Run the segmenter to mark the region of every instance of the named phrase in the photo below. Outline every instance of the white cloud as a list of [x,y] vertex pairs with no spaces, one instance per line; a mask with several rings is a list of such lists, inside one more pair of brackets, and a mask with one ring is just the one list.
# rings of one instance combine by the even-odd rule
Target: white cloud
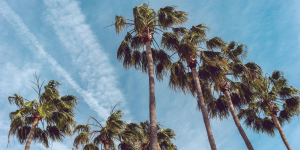
[[[93,107],[95,103],[97,103],[104,108],[110,108],[110,105],[113,105],[119,102],[122,102],[122,105],[126,103],[123,96],[121,92],[117,87],[117,81],[114,75],[114,70],[107,55],[103,49],[97,41],[96,37],[92,32],[89,26],[85,22],[85,16],[81,12],[80,8],[77,1],[73,0],[44,0],[44,2],[48,8],[47,11],[47,21],[51,23],[55,31],[62,43],[70,54],[72,58],[73,64],[76,66],[82,81],[87,84],[87,91],[85,91],[85,94],[92,98],[92,97],[96,97],[98,101],[89,102],[89,105]],[[128,111],[123,108],[124,111]]]
[[[30,48],[33,52],[37,58],[43,59],[47,60],[58,73],[59,75],[63,76],[74,89],[80,94],[84,97],[84,99],[89,105],[92,109],[98,113],[98,115],[106,119],[109,114],[109,111],[101,106],[100,106],[98,102],[89,91],[83,90],[70,75],[70,74],[63,69],[56,61],[53,57],[48,54],[47,53],[42,46],[37,40],[35,36],[31,33],[20,17],[7,5],[7,3],[2,0],[0,0],[0,14],[13,26],[23,43],[30,47]],[[115,93],[111,93],[109,94],[113,94]],[[85,54],[80,54],[83,55]]]

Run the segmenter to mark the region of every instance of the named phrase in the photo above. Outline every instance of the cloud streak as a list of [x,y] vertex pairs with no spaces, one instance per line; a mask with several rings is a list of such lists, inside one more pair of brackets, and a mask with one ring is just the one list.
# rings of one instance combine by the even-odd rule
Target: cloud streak
[[13,27],[16,31],[23,43],[27,45],[34,54],[36,54],[35,56],[40,59],[44,59],[48,61],[51,65],[58,73],[60,75],[64,77],[67,81],[84,99],[93,110],[97,112],[99,116],[106,119],[109,114],[108,110],[99,105],[98,101],[94,98],[92,93],[81,88],[77,82],[71,77],[69,73],[64,70],[57,62],[54,58],[45,51],[43,47],[37,40],[35,36],[30,32],[28,28],[23,22],[21,18],[9,7],[7,3],[2,0],[0,0],[0,13]]
[[[72,61],[78,72],[82,82],[87,83],[87,91],[90,97],[97,97],[100,106],[106,108],[110,108],[110,106],[118,103],[119,102],[126,103],[123,96],[121,92],[117,87],[117,81],[114,75],[114,70],[107,55],[103,49],[97,41],[96,37],[92,32],[89,25],[85,23],[85,17],[82,13],[80,8],[78,2],[74,0],[44,0],[44,2],[47,7],[47,21],[52,24],[54,29],[66,51],[71,55]],[[124,109],[126,110],[128,114],[128,110]]]

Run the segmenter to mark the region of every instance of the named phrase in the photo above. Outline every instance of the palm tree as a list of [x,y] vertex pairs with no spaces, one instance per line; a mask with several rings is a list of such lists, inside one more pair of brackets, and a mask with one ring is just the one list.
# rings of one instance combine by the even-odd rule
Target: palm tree
[[[74,140],[74,146],[77,150],[81,144],[82,145],[84,150],[85,149],[99,149],[98,147],[99,143],[101,146],[104,145],[104,149],[107,150],[111,150],[115,149],[115,146],[114,141],[116,140],[120,140],[120,136],[122,135],[122,130],[124,130],[126,124],[125,121],[121,120],[123,114],[124,113],[120,110],[114,112],[114,109],[118,104],[112,108],[110,115],[106,121],[106,125],[104,126],[100,123],[94,118],[93,117],[89,117],[88,122],[86,125],[79,125],[75,128],[74,133],[78,132],[78,134]],[[91,124],[90,125],[89,119],[93,119],[95,123]],[[93,126],[93,128],[90,127]]]
[[[224,67],[220,65],[216,65],[212,63],[202,63],[199,69],[199,75],[200,79],[209,84],[216,93],[222,92],[224,96],[220,96],[219,101],[221,102],[224,97],[227,104],[226,107],[216,107],[212,102],[214,98],[207,96],[206,100],[209,100],[210,105],[206,105],[214,108],[208,108],[209,112],[212,111],[216,111],[213,109],[215,108],[220,109],[219,112],[221,112],[227,108],[228,108],[239,131],[246,145],[249,150],[253,150],[253,147],[250,142],[241,125],[237,115],[232,101],[231,94],[229,93],[230,88],[235,100],[238,104],[236,108],[239,109],[244,105],[252,101],[253,100],[252,96],[251,83],[260,76],[261,76],[262,72],[261,68],[254,62],[250,62],[244,65],[241,59],[245,58],[247,51],[246,46],[242,44],[240,45],[236,42],[231,42],[225,47],[222,50],[223,55],[216,57],[217,61],[222,61],[223,57],[224,57],[228,65]],[[242,82],[235,82],[230,79],[231,78]],[[221,114],[219,117],[222,117],[222,113]],[[222,104],[218,106],[223,106]],[[206,95],[207,93],[203,94]],[[223,113],[224,114],[228,113]]]
[[[149,84],[149,92],[150,98],[149,102],[150,116],[150,131],[151,150],[157,150],[156,108],[155,97],[154,69],[154,59],[152,55],[151,46],[153,40],[155,41],[153,34],[172,28],[175,25],[179,25],[185,23],[187,20],[187,13],[182,11],[177,11],[175,6],[169,6],[162,8],[157,11],[153,9],[149,8],[149,4],[143,4],[138,6],[133,9],[133,14],[134,18],[133,20],[125,18],[122,16],[116,16],[114,25],[118,35],[123,29],[126,29],[131,26],[134,28],[128,32],[121,44],[118,50],[117,54],[118,60],[123,60],[123,64],[126,69],[133,66],[137,67],[141,64],[142,60],[147,61],[147,63],[142,63],[144,65],[143,68],[148,68]],[[139,50],[146,46],[146,51],[142,55]],[[161,65],[157,65],[157,69],[163,69],[167,66]]]
[[[146,122],[140,122],[140,125],[136,124],[137,123],[132,123],[127,126],[123,132],[123,134],[128,135],[132,135],[126,137],[131,137],[132,138],[124,139],[124,141],[119,144],[119,149],[122,150],[150,150],[150,125],[148,121],[144,121]],[[177,150],[177,146],[172,143],[172,140],[175,139],[176,134],[171,128],[162,129],[159,124],[157,127],[158,129],[157,133],[158,141],[158,149],[163,150]]]
[[[248,105],[248,108],[241,110],[238,115],[239,119],[245,118],[244,123],[253,130],[258,133],[260,132],[269,134],[274,137],[276,128],[278,130],[284,143],[288,150],[292,150],[291,149],[285,136],[281,126],[285,123],[291,121],[292,117],[299,116],[300,112],[300,103],[299,92],[296,88],[289,85],[287,80],[284,76],[282,71],[274,71],[270,77],[265,76],[265,77],[261,79],[261,82],[256,89],[257,101]],[[264,118],[259,117],[263,114]]]
[[[8,140],[10,136],[16,136],[19,142],[22,144],[26,143],[25,150],[29,150],[32,140],[43,144],[47,149],[51,141],[62,141],[64,136],[68,136],[72,135],[72,128],[75,127],[74,113],[74,109],[78,102],[78,99],[72,95],[68,95],[60,97],[58,90],[58,88],[60,85],[57,81],[53,80],[49,81],[48,85],[44,86],[45,90],[42,94],[42,86],[39,82],[39,77],[35,76],[37,83],[32,82],[38,87],[34,90],[38,93],[38,101],[36,100],[29,101],[25,99],[17,94],[13,96],[8,97],[10,104],[14,104],[19,108],[15,111],[11,112],[9,116],[11,120],[10,130],[8,136]],[[38,127],[39,122],[43,124],[44,129]],[[47,127],[44,127],[45,123]]]
[[[208,115],[206,110],[203,96],[201,86],[197,72],[196,68],[197,64],[197,58],[200,56],[202,62],[206,57],[210,58],[211,54],[215,55],[213,51],[217,49],[221,49],[225,46],[225,42],[221,38],[217,37],[213,38],[209,40],[206,39],[206,32],[209,30],[207,26],[203,24],[198,24],[200,25],[194,26],[189,30],[183,27],[177,28],[173,28],[173,33],[167,32],[163,34],[162,43],[163,47],[178,54],[179,59],[180,60],[173,64],[171,71],[170,86],[173,90],[177,91],[177,88],[185,92],[187,85],[188,87],[186,80],[193,80],[196,93],[197,93],[198,104],[202,112],[203,118],[211,148],[211,149],[215,150],[217,149],[215,143],[212,131],[210,125]],[[181,78],[179,82],[177,77],[172,79],[172,72],[175,73],[179,71],[185,72],[186,68],[183,62],[185,62],[192,72],[188,75],[188,78]],[[200,46],[205,44],[207,48],[208,52],[201,50]],[[204,63],[214,63],[220,65],[224,63],[209,61],[203,62]]]

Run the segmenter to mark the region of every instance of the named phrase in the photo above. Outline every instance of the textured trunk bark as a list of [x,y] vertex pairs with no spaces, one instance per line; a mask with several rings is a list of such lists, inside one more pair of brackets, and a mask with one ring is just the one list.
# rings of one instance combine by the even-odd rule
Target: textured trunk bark
[[275,125],[277,128],[280,134],[282,139],[288,150],[292,150],[292,149],[288,143],[288,142],[285,136],[281,126],[278,120],[276,115],[271,115],[272,118],[274,123],[275,123]]
[[227,90],[223,92],[225,96],[227,103],[227,104],[232,115],[234,121],[244,141],[246,145],[249,150],[254,150],[253,146],[252,146],[250,141],[249,140],[242,127],[236,113],[232,103],[230,94],[229,94],[228,90]]
[[151,47],[151,42],[146,42],[146,50],[148,65],[149,84],[149,92],[150,98],[149,102],[150,120],[150,146],[151,150],[158,150],[157,131],[156,112],[155,92],[155,88],[154,75],[153,61]]
[[205,125],[209,141],[210,145],[212,150],[217,150],[215,142],[211,128],[208,116],[204,102],[204,100],[202,92],[198,75],[196,69],[196,67],[194,67],[190,70],[192,70],[193,78],[195,82],[197,91],[198,104],[199,104],[203,117],[203,118]]
[[31,143],[32,142],[34,133],[39,120],[38,118],[34,118],[34,121],[30,130],[29,136],[28,136],[25,148],[25,150],[29,150]]

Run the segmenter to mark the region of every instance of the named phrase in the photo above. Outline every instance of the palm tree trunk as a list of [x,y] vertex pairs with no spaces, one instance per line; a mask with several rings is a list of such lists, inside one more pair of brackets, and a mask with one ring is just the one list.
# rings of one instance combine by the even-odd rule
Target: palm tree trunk
[[229,94],[228,90],[225,90],[223,93],[225,96],[227,103],[227,104],[232,115],[234,121],[244,141],[246,145],[249,150],[254,150],[253,146],[252,146],[250,141],[249,140],[242,127],[236,113],[232,103],[230,94]]
[[272,117],[274,124],[275,122],[275,125],[277,128],[280,134],[282,139],[288,150],[292,150],[292,149],[288,143],[288,142],[285,136],[281,126],[278,120],[276,115],[274,114],[270,116]]
[[212,150],[217,150],[215,142],[212,131],[211,129],[209,120],[207,111],[204,103],[204,99],[202,93],[202,92],[198,75],[196,69],[196,67],[194,67],[190,70],[192,70],[193,78],[196,85],[198,101],[198,103],[200,107],[203,117],[203,118],[205,125],[209,141],[210,145]]
[[109,150],[109,144],[105,143],[104,148],[106,149],[104,150]]
[[30,130],[29,135],[27,139],[26,146],[25,145],[25,150],[29,150],[31,143],[32,142],[34,133],[39,120],[38,118],[34,118],[34,121]]
[[153,150],[158,150],[157,131],[156,112],[155,92],[155,88],[154,75],[153,61],[151,49],[151,42],[149,41],[145,43],[146,47],[146,50],[148,65],[149,85],[149,92],[150,98],[149,102],[150,116],[150,149]]

